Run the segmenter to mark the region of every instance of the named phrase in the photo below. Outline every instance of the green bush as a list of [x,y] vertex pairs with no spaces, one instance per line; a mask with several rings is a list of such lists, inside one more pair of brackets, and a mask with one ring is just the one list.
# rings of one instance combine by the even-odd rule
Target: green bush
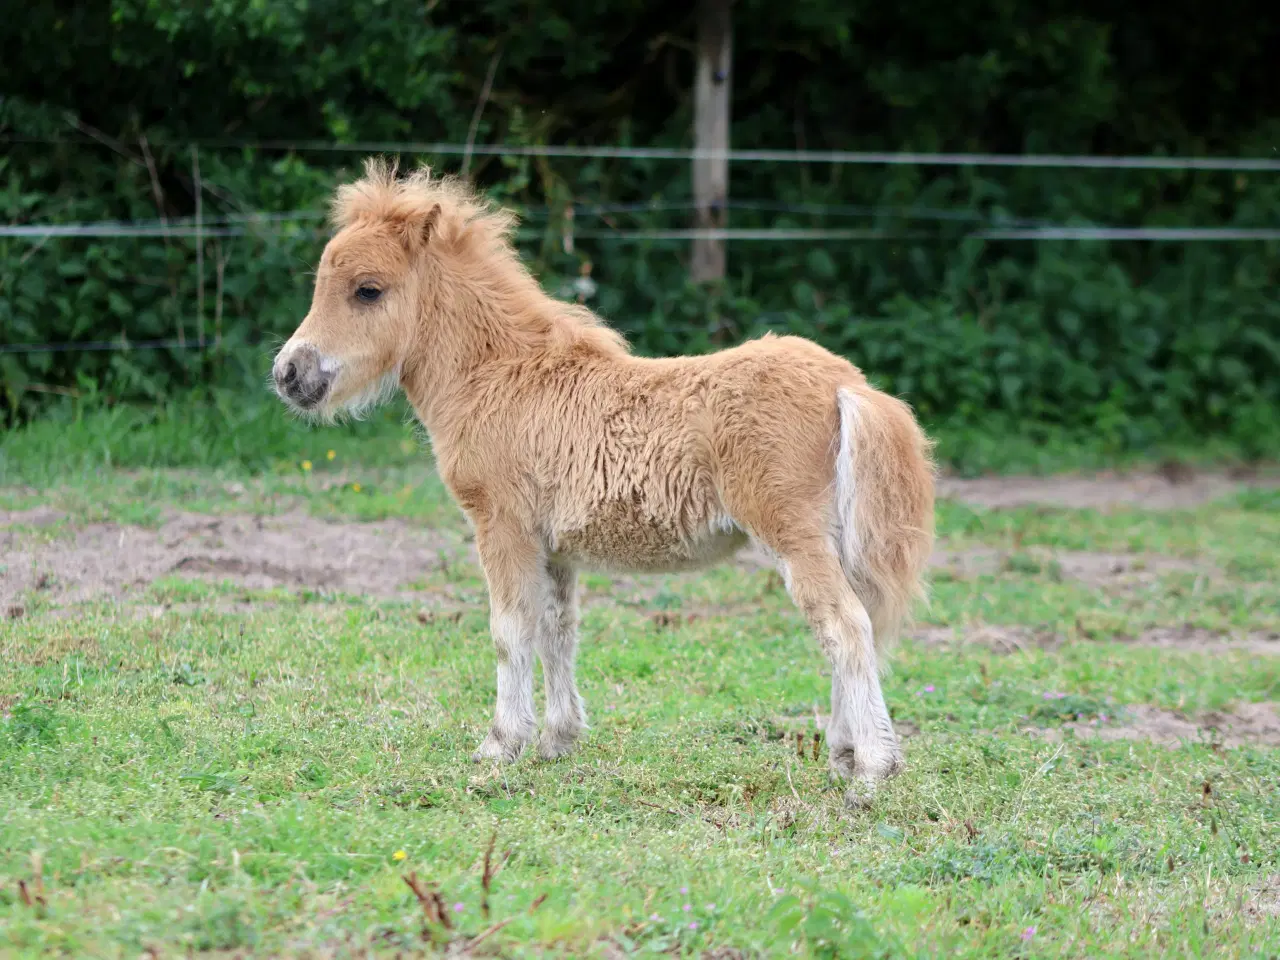
[[[205,226],[244,233],[204,237],[199,270],[195,238],[0,238],[0,343],[217,339],[218,348],[0,354],[0,407],[11,422],[42,410],[52,391],[161,402],[195,386],[260,381],[271,349],[305,313],[312,266],[327,236],[320,215],[332,186],[355,170],[359,154],[247,146],[265,141],[465,141],[489,70],[494,79],[475,131],[478,142],[688,145],[694,32],[691,4],[572,0],[555,8],[507,0],[454,4],[400,0],[215,0],[114,0],[100,5],[41,0],[0,24],[0,42],[24,56],[7,64],[0,101],[0,218],[9,223],[157,220],[190,226],[199,174]],[[799,332],[844,353],[934,421],[1044,423],[1096,433],[1121,450],[1172,436],[1228,436],[1257,454],[1280,444],[1280,243],[984,242],[965,236],[975,225],[1040,223],[1273,227],[1280,212],[1280,176],[1218,172],[735,164],[731,175],[732,226],[874,226],[910,238],[851,242],[733,244],[727,283],[708,292],[687,283],[685,244],[577,238],[572,255],[560,247],[565,208],[574,204],[578,231],[688,225],[689,169],[683,161],[479,158],[470,171],[491,194],[525,213],[522,249],[550,292],[564,295],[585,260],[599,286],[593,304],[647,354],[709,350],[770,329]],[[1238,5],[1205,22],[1187,0],[1152,10],[1102,6],[853,2],[735,3],[734,145],[738,147],[1270,155],[1280,132],[1280,91],[1269,68],[1280,25],[1259,3]],[[247,215],[301,210],[308,216],[278,222]]]

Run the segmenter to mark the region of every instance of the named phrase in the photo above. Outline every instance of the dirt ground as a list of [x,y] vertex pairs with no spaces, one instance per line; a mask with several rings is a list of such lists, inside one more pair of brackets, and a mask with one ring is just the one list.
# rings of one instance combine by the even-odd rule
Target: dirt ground
[[1118,472],[1107,471],[1090,474],[1068,474],[1046,477],[986,477],[974,479],[943,477],[938,484],[939,496],[980,507],[1003,508],[1038,505],[1101,510],[1117,507],[1134,507],[1159,510],[1194,507],[1232,494],[1247,487],[1280,487],[1280,474],[1273,470],[1195,471],[1185,467],[1171,466],[1159,470]]
[[[1280,655],[1280,634],[1256,631],[1228,638],[1208,630],[1190,627],[1160,627],[1144,631],[1137,635],[1120,639],[1136,646],[1214,654],[1234,651],[1272,655]],[[1021,626],[999,625],[982,625],[961,633],[952,627],[919,627],[912,634],[914,640],[933,646],[953,647],[971,644],[986,646],[999,653],[1010,653],[1031,649],[1055,650],[1072,640],[1060,634]]]
[[324,521],[301,512],[274,516],[172,514],[156,529],[96,523],[44,540],[10,528],[51,526],[63,518],[53,511],[38,510],[0,516],[0,543],[6,565],[0,583],[0,604],[7,608],[35,589],[44,603],[59,607],[105,596],[125,598],[164,576],[230,580],[251,588],[298,587],[387,597],[398,595],[465,546],[458,534],[451,536],[397,520],[372,523]]
[[1246,745],[1280,746],[1280,704],[1263,702],[1238,704],[1233,710],[1212,711],[1192,717],[1179,712],[1148,705],[1136,705],[1122,709],[1118,716],[1066,723],[1060,728],[1035,729],[1027,732],[1052,740],[1062,739],[1064,729],[1069,730],[1078,738],[1095,738],[1106,741],[1127,740],[1144,740],[1167,746],[1178,746],[1184,743],[1201,743],[1228,749]]
[[[459,558],[475,562],[474,547],[459,530],[437,530],[395,519],[373,523],[328,521],[300,512],[271,516],[171,513],[157,529],[99,523],[40,535],[66,518],[54,509],[38,508],[0,515],[0,612],[22,616],[24,597],[38,595],[41,607],[59,609],[97,598],[130,599],[158,579],[169,576],[228,580],[252,588],[305,588],[387,598],[426,598],[413,584]],[[1220,497],[1246,485],[1280,483],[1280,477],[1233,477],[1225,473],[1184,476],[1152,472],[1088,476],[961,479],[943,478],[940,495],[980,507],[1036,504],[1096,507],[1138,506],[1159,509],[1190,506]],[[1215,572],[1176,558],[1058,551],[1052,556],[1062,577],[1097,586],[1140,582],[1170,571]],[[938,550],[934,565],[965,576],[998,569],[1002,554],[988,547],[962,551]],[[1026,630],[1004,628],[964,638],[964,642],[984,642],[1001,649],[1056,644],[1061,638],[1039,637]],[[1222,641],[1192,633],[1180,635],[1167,631],[1134,641],[1200,650]],[[768,560],[747,550],[737,560],[747,569],[768,568]],[[923,631],[920,638],[940,643],[955,642],[949,631]],[[1260,649],[1280,649],[1275,636],[1250,639]]]

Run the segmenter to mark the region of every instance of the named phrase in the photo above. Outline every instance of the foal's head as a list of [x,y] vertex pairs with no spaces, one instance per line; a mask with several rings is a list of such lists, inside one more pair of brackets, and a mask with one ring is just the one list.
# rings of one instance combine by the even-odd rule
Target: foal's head
[[338,189],[332,213],[337,231],[324,250],[318,267],[311,309],[273,362],[273,377],[277,394],[296,410],[327,417],[343,411],[358,414],[395,390],[409,352],[413,350],[430,304],[438,298],[429,287],[438,276],[439,249],[478,215],[490,215],[465,187],[451,180],[432,179],[425,170],[397,179],[395,167],[371,159],[362,179]]

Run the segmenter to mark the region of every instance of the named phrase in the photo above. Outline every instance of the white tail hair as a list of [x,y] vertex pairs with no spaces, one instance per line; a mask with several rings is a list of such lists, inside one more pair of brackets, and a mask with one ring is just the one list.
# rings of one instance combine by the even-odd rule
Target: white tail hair
[[870,614],[877,648],[883,652],[891,646],[908,620],[913,603],[928,601],[923,577],[933,545],[934,472],[929,444],[905,404],[895,398],[866,389],[842,387],[836,391],[839,416],[839,445],[835,465],[835,515],[838,550],[845,575]]

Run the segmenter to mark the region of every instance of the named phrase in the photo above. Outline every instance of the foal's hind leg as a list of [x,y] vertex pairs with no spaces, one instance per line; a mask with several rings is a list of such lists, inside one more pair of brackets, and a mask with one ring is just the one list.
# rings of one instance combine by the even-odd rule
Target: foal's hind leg
[[836,776],[852,780],[846,798],[851,805],[864,806],[871,800],[876,782],[900,772],[904,760],[882,695],[872,625],[868,612],[848,582],[833,550],[823,537],[779,551],[780,563],[792,598],[804,614],[830,662],[833,670],[831,716],[827,731],[830,768]]
[[546,702],[545,723],[539,744],[539,754],[546,759],[554,759],[569,753],[586,725],[584,705],[576,687],[574,672],[577,637],[576,574],[572,567],[558,561],[551,561],[548,566],[552,589],[553,609],[551,615],[540,621],[534,644],[543,665]]
[[533,540],[514,530],[490,525],[477,530],[477,547],[489,588],[491,615],[491,631],[497,654],[497,700],[493,724],[488,735],[473,756],[473,760],[493,759],[505,762],[515,761],[534,735],[536,727],[532,688],[534,649],[535,639],[554,615],[553,586],[540,549]]

